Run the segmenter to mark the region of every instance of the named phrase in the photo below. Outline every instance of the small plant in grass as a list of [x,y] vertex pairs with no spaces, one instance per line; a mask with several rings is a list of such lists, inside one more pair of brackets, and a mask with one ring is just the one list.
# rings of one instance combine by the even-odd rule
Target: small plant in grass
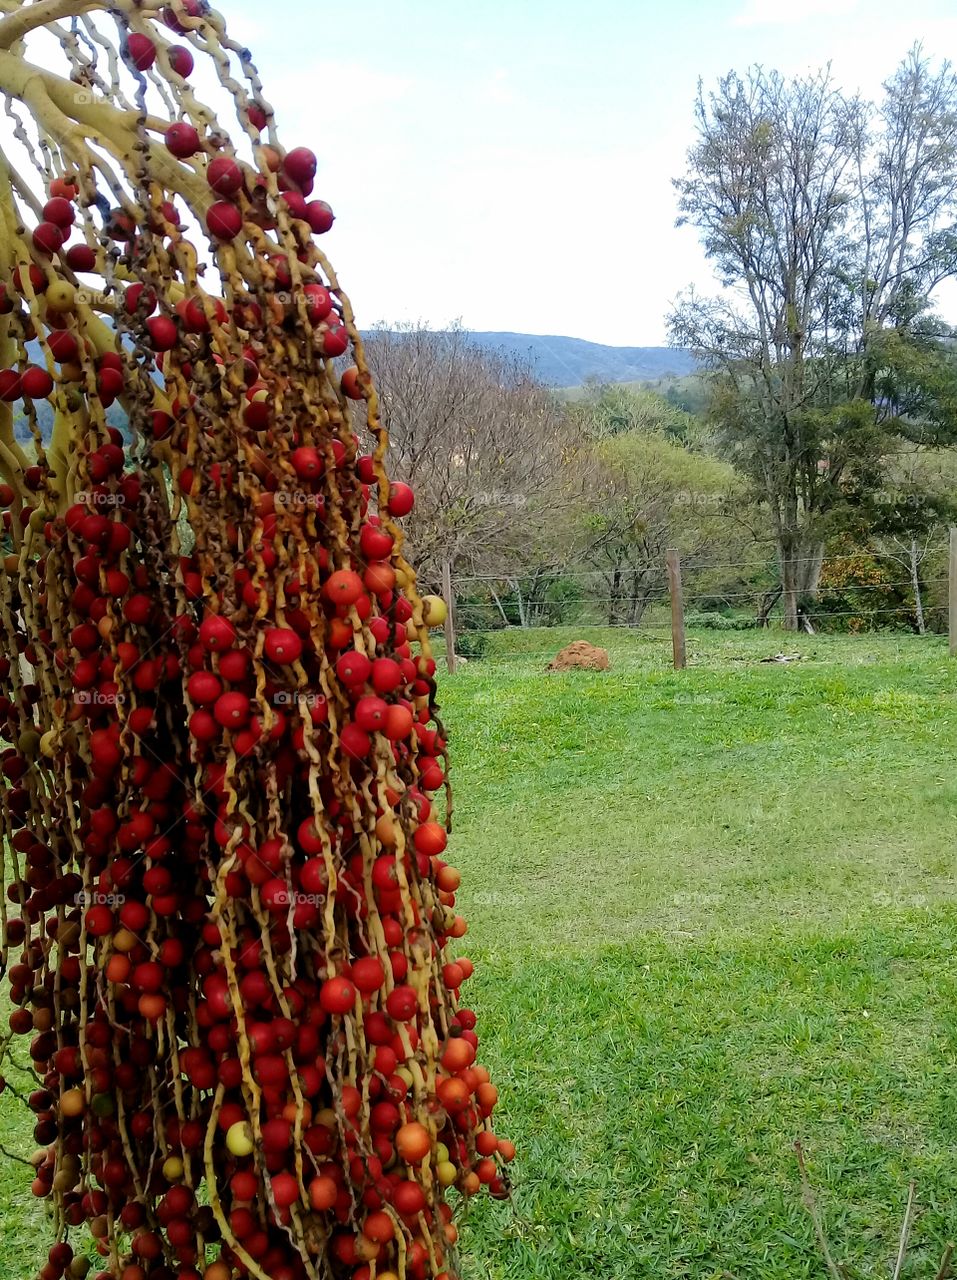
[[[802,1190],[802,1202],[812,1220],[816,1242],[831,1280],[862,1280],[859,1272],[850,1268],[846,1263],[836,1261],[824,1225],[816,1193],[810,1181],[802,1144],[796,1141],[795,1148]],[[916,1186],[913,1181],[909,1185],[903,1220],[891,1280],[901,1280],[908,1255],[908,1248],[916,1210]],[[953,1275],[952,1265],[955,1249],[954,1243],[948,1243],[939,1264],[934,1266],[926,1280],[950,1280]]]

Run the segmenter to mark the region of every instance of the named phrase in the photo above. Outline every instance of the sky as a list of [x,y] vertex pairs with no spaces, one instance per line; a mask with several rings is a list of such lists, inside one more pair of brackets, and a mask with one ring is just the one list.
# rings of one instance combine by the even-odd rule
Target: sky
[[[286,145],[313,144],[321,160],[317,190],[337,212],[326,246],[362,323],[422,319],[438,327],[457,318],[470,328],[567,335],[618,345],[662,345],[669,304],[690,283],[707,291],[713,281],[693,228],[677,228],[673,187],[693,135],[693,107],[699,76],[707,89],[725,72],[757,63],[793,74],[831,64],[839,84],[873,94],[916,40],[937,58],[957,56],[957,4],[952,0],[525,0],[375,0],[316,7],[310,0],[218,0],[232,30],[252,49]],[[940,301],[945,317],[957,323],[957,289]]]
[[[937,58],[957,56],[956,0],[580,0],[350,0],[328,5],[309,0],[216,0],[233,36],[249,46],[277,115],[284,146],[311,145],[320,158],[316,195],[329,201],[338,219],[324,243],[362,325],[419,319],[439,327],[459,318],[469,328],[567,335],[618,345],[657,345],[666,342],[665,315],[679,291],[692,283],[707,292],[713,280],[692,228],[677,228],[672,178],[680,174],[693,133],[693,107],[699,76],[707,89],[721,74],[757,63],[795,74],[830,64],[839,84],[873,94],[916,40]],[[942,298],[943,315],[957,323],[957,287]]]

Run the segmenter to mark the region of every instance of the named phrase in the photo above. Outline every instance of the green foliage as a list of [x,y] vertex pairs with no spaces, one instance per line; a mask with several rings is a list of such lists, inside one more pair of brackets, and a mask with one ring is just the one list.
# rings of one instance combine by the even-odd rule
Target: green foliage
[[691,629],[699,628],[708,630],[727,631],[752,630],[756,625],[754,617],[731,613],[730,611],[702,611],[687,611],[685,618],[686,628]]
[[819,596],[815,603],[814,615],[816,624],[826,629],[854,632],[897,629],[916,630],[916,617],[913,590],[900,581],[907,576],[901,565],[873,555],[866,548],[854,547],[848,540],[839,545],[840,555],[827,562],[822,573]]
[[673,545],[690,557],[729,540],[728,511],[735,498],[737,485],[733,469],[717,459],[692,452],[662,434],[631,430],[599,440],[592,451],[593,464],[583,502],[580,518],[593,539],[588,558],[599,567],[661,570],[664,549]]
[[462,634],[496,628],[508,624],[502,618],[489,589],[490,585],[472,585],[468,590],[458,587],[455,594],[455,616],[457,631]]
[[584,596],[581,582],[559,575],[549,578],[543,587],[534,583],[532,591],[526,589],[525,602],[533,609],[533,620],[537,625],[558,626],[572,621],[579,615]]
[[584,594],[580,583],[557,572],[543,572],[514,579],[504,579],[475,585],[466,593],[458,593],[456,603],[458,624],[463,631],[500,629],[506,627],[537,626],[556,626],[573,620],[579,613]]
[[663,395],[669,404],[695,417],[701,417],[707,409],[709,398],[707,378],[701,375],[694,374],[678,379],[662,379],[656,384],[651,384],[653,388]]
[[652,389],[614,384],[589,383],[584,387],[584,395],[575,402],[574,411],[587,434],[599,439],[637,431],[661,434],[676,441],[687,443],[694,437],[696,426],[693,416]]
[[[699,88],[696,138],[677,183],[681,220],[695,226],[725,289],[710,299],[687,290],[669,317],[672,342],[693,350],[713,372],[711,418],[728,455],[748,478],[776,533],[787,624],[797,628],[802,604],[814,594],[817,568],[825,539],[870,527],[896,455],[905,443],[935,448],[957,441],[957,364],[947,328],[930,310],[933,290],[957,271],[957,76],[948,62],[935,68],[914,48],[883,86],[883,98],[875,104],[841,91],[828,70],[789,79],[760,67],[724,76],[710,94]],[[880,512],[888,535],[915,531],[911,508],[892,529],[893,507]]]
[[455,639],[455,650],[456,654],[470,661],[481,659],[487,653],[489,642],[487,634],[482,631],[473,630],[461,632]]
[[957,362],[947,327],[927,311],[926,303],[910,323],[880,330],[871,337],[866,350],[866,357],[874,385],[874,392],[882,417],[892,420],[895,431],[903,438],[926,448],[954,443],[957,431]]

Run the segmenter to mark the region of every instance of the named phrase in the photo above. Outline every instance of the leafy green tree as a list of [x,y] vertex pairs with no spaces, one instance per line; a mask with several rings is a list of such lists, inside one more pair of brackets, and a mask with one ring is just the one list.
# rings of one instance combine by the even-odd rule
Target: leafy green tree
[[735,497],[735,474],[726,463],[693,453],[658,433],[632,429],[596,442],[583,474],[581,493],[577,504],[578,554],[582,562],[593,569],[602,591],[608,625],[638,625],[651,599],[662,590],[664,557],[668,547],[677,547],[689,569],[706,561],[715,548],[727,542],[729,526],[726,510]]
[[584,434],[596,438],[604,438],[635,430],[660,433],[669,438],[688,443],[695,439],[700,428],[694,416],[670,402],[658,392],[653,389],[622,384],[608,384],[589,382],[584,389],[584,395],[573,403],[572,409]]

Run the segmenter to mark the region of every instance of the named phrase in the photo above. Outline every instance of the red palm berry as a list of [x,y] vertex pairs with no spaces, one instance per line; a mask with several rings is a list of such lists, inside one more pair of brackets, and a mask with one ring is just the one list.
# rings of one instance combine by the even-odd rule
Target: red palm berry
[[173,124],[165,132],[165,143],[169,151],[178,158],[183,159],[193,156],[200,148],[200,137],[194,126],[185,122],[178,122]]

